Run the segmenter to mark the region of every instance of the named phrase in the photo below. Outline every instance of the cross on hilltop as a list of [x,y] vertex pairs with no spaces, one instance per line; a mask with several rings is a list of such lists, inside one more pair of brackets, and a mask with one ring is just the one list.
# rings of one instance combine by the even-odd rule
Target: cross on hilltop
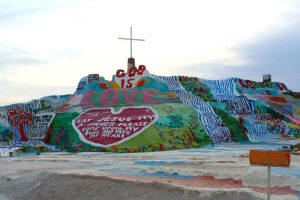
[[131,66],[135,66],[135,62],[133,57],[132,54],[132,41],[146,41],[143,39],[136,39],[132,38],[132,27],[130,27],[130,38],[117,38],[119,39],[126,40],[130,40],[130,58],[128,60],[128,70]]

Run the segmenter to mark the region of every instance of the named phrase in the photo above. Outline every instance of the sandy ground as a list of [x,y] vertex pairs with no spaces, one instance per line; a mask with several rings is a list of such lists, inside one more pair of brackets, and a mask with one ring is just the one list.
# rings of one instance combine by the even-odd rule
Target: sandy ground
[[[7,199],[37,200],[64,199],[80,200],[84,199],[95,200],[101,199],[106,200],[117,200],[122,199],[126,200],[149,199],[153,200],[168,199],[183,199],[187,200],[206,199],[222,200],[229,199],[243,199],[247,200],[258,199],[245,192],[229,191],[216,193],[213,195],[205,195],[201,196],[201,192],[196,190],[186,189],[170,185],[162,184],[158,182],[148,183],[113,179],[105,177],[100,177],[81,175],[69,175],[53,174],[46,176],[39,180],[38,184],[35,183],[30,190],[21,191],[14,194],[7,195]],[[20,186],[18,184],[13,186]],[[12,189],[6,188],[10,191]]]
[[[223,200],[266,199],[266,167],[249,166],[248,155],[248,147],[236,145],[214,148],[179,151],[148,153],[120,154],[102,153],[82,153],[78,154],[58,153],[42,154],[38,156],[0,157],[0,200],[23,199],[27,200],[44,199],[101,199],[105,200],[124,199],[132,200],[149,199],[206,199]],[[300,199],[300,157],[292,154],[292,162],[290,168],[272,168],[272,200],[296,200]]]

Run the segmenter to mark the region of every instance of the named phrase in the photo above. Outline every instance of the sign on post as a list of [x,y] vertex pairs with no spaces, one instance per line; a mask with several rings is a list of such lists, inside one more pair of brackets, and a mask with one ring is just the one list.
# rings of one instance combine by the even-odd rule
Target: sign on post
[[251,165],[263,166],[278,167],[289,167],[290,163],[290,152],[277,151],[265,150],[250,150],[249,160]]
[[275,151],[267,150],[250,150],[249,156],[249,160],[251,165],[260,166],[267,166],[268,168],[268,188],[267,199],[270,200],[271,190],[270,183],[271,171],[271,167],[289,167],[290,163],[290,152]]

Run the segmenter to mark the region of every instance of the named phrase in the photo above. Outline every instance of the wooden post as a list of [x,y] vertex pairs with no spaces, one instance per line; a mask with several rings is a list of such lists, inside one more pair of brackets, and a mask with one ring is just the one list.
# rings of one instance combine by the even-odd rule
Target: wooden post
[[270,184],[271,174],[271,166],[268,166],[268,176],[267,183],[268,187],[267,190],[268,188],[267,195],[267,200],[270,200],[271,190]]

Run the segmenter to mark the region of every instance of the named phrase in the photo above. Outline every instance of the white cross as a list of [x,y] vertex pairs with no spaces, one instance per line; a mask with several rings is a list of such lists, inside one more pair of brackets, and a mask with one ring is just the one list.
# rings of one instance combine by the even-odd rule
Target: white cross
[[143,39],[133,39],[132,36],[132,27],[130,27],[130,38],[119,38],[117,39],[130,40],[130,56],[132,59],[132,42],[133,40],[138,41],[146,41]]

